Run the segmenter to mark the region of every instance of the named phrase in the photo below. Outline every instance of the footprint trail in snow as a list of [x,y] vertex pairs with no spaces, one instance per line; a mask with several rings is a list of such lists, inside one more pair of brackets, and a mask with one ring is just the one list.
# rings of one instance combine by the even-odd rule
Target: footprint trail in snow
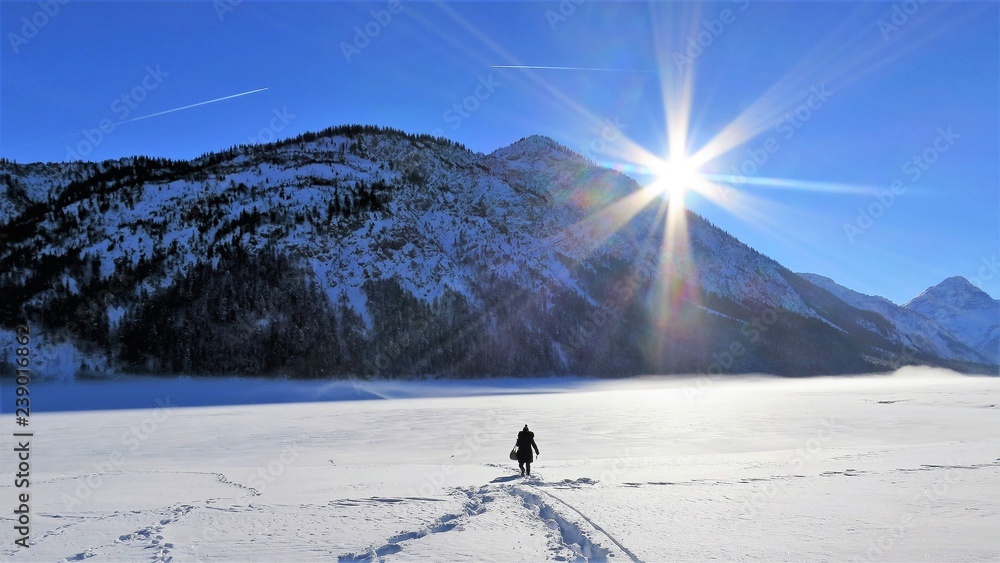
[[[400,532],[378,545],[371,545],[367,549],[343,554],[337,558],[342,562],[374,562],[393,559],[394,555],[406,559],[440,553],[440,547],[447,543],[455,558],[482,555],[485,542],[494,544],[497,556],[511,555],[511,550],[523,551],[523,555],[536,558],[543,554],[545,559],[557,561],[641,561],[630,550],[584,513],[547,490],[551,488],[573,488],[597,485],[596,481],[586,478],[547,483],[538,476],[523,477],[512,475],[497,478],[485,486],[455,489],[455,494],[466,496],[463,512],[442,515],[419,529]],[[498,537],[509,545],[495,545]]]

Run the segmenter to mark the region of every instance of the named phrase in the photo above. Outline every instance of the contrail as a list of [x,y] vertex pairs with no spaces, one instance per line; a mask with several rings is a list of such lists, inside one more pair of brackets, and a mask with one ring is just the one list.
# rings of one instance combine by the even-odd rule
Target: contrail
[[[159,112],[113,123],[114,127],[124,124],[153,117],[213,103],[268,90],[268,87],[258,89],[201,102]],[[55,140],[77,136],[82,132],[75,132],[64,135],[26,144],[16,148],[15,150],[48,142]]]
[[521,69],[544,70],[561,70],[584,71],[619,72],[629,72],[650,73],[655,72],[650,70],[634,69],[603,68],[585,67],[551,66],[535,65],[491,65],[491,68],[502,69]]
[[183,110],[195,107],[209,104],[255,93],[269,89],[265,87],[241,93],[218,98],[163,111],[147,115],[138,117],[121,122],[122,123],[127,123],[136,121]]

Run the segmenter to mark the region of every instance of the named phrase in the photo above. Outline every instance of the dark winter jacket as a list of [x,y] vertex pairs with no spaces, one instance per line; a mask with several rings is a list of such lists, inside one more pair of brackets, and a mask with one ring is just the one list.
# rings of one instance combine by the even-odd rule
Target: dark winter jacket
[[518,433],[517,442],[516,441],[517,449],[518,461],[522,463],[531,463],[533,460],[532,448],[534,448],[534,453],[538,454],[538,448],[534,441],[534,432],[523,430]]

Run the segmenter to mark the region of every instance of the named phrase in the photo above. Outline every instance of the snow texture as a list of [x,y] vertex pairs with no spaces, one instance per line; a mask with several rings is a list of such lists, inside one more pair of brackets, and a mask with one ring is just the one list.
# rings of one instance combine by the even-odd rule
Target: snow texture
[[[189,407],[187,397],[227,399],[226,387],[199,380],[174,380],[146,387],[150,409],[76,412],[42,412],[32,415],[31,549],[15,549],[11,515],[0,531],[4,559],[25,561],[318,560],[357,561],[658,561],[662,560],[875,561],[998,560],[1000,527],[1000,379],[961,377],[944,371],[911,368],[889,377],[786,379],[731,379],[535,380],[511,382],[354,383],[358,396],[406,399]],[[530,478],[521,478],[505,455],[525,422],[534,430],[541,451]],[[324,387],[320,382],[242,381],[263,396],[305,396]],[[60,393],[80,398],[78,386],[38,385],[31,394],[57,404]],[[15,498],[12,479],[0,483],[2,498]],[[95,393],[114,390],[116,383],[93,383]]]

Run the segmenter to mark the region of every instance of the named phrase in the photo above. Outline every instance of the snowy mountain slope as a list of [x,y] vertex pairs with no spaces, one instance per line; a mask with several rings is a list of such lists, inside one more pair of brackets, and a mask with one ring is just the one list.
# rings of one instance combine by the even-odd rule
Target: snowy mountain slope
[[697,278],[700,285],[709,293],[727,297],[739,303],[754,303],[793,312],[805,317],[823,319],[821,315],[804,302],[803,298],[788,281],[786,277],[787,271],[783,266],[741,243],[729,235],[697,217],[691,224],[691,244],[694,261],[697,265]]
[[994,361],[959,340],[935,321],[913,310],[897,305],[882,297],[865,295],[842,286],[831,279],[820,275],[804,273],[799,275],[816,285],[831,292],[846,303],[858,309],[875,312],[890,322],[894,330],[885,330],[872,324],[871,329],[882,333],[889,339],[911,349],[930,351],[942,358],[984,363]]
[[[592,230],[588,221],[641,187],[622,174],[599,167],[549,139],[535,135],[483,156],[447,140],[374,127],[345,126],[266,145],[242,146],[183,162],[138,157],[96,164],[0,164],[6,204],[15,213],[0,226],[8,243],[0,249],[1,324],[8,328],[27,319],[38,327],[40,342],[71,342],[77,353],[95,358],[92,364],[139,372],[324,375],[507,375],[585,373],[604,375],[657,372],[752,371],[792,374],[861,372],[886,367],[871,359],[877,351],[898,348],[902,338],[863,322],[864,313],[822,291],[689,211],[687,217],[692,263],[666,279],[660,269],[663,223],[653,204],[612,233]],[[916,361],[969,369],[952,361],[966,358],[921,348]],[[16,186],[33,185],[31,202],[10,197]],[[741,347],[737,357],[719,360],[735,343]]]
[[50,163],[43,165],[21,165],[0,158],[0,219],[0,223],[8,223],[32,205],[47,202],[51,193],[52,186],[64,183],[70,178],[79,178],[96,173],[101,166],[93,163]]
[[925,291],[904,305],[906,309],[914,311],[934,320],[947,329],[960,341],[978,351],[992,362],[1000,365],[1000,300],[994,299],[963,277],[958,276],[947,279]]

